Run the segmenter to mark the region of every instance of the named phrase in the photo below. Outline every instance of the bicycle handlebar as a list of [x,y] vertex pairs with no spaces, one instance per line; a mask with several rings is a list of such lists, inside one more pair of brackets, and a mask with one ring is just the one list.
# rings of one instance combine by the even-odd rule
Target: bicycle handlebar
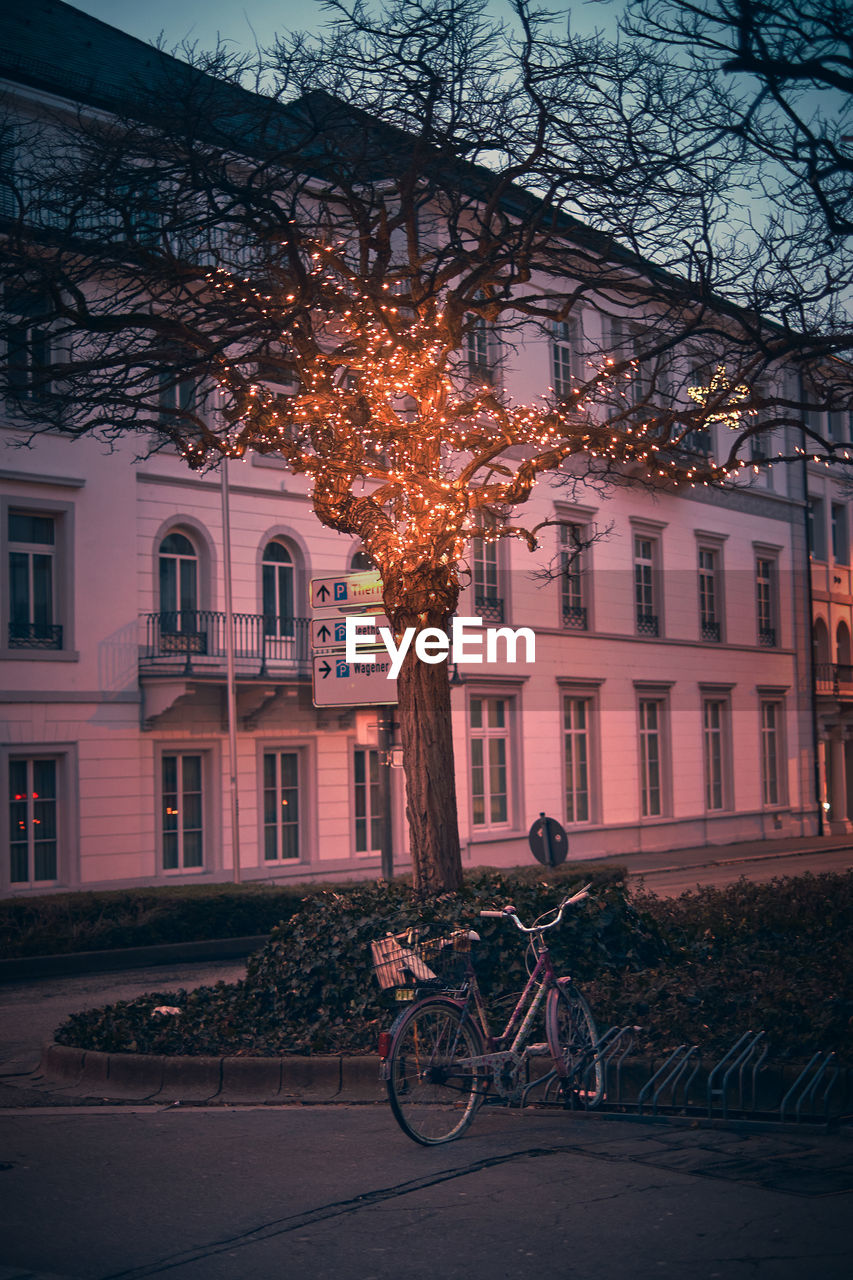
[[528,934],[539,933],[556,926],[560,924],[566,907],[588,897],[591,887],[591,882],[573,895],[563,900],[558,907],[554,909],[557,913],[551,922],[544,924],[535,924],[529,927],[522,924],[517,914],[514,905],[508,904],[500,910],[480,910],[480,916],[486,918],[507,918],[512,919],[518,929]]

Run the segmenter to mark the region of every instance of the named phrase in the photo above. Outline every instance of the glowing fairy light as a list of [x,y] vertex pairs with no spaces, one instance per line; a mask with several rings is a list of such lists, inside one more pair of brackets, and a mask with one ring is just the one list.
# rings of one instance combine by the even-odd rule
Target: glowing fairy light
[[[218,267],[206,275],[209,288],[231,306],[235,299],[262,319],[272,352],[280,351],[292,386],[285,392],[256,372],[250,375],[233,359],[223,359],[219,381],[228,429],[202,431],[182,447],[185,459],[198,468],[220,456],[244,457],[249,448],[283,457],[294,471],[309,478],[316,515],[330,527],[357,534],[384,576],[427,610],[447,607],[459,585],[458,566],[473,537],[492,545],[505,537],[531,537],[507,522],[513,509],[526,501],[544,472],[553,472],[577,454],[601,474],[627,466],[654,484],[723,483],[727,475],[707,459],[700,464],[659,433],[657,423],[631,421],[630,380],[637,377],[637,361],[616,370],[610,356],[598,366],[587,360],[583,386],[572,386],[569,400],[516,404],[494,382],[466,377],[455,317],[432,296],[415,306],[404,282],[395,283],[395,294],[406,293],[406,304],[389,295],[390,283],[363,277],[347,263],[347,245],[317,241],[307,245],[304,278],[285,277],[280,294]],[[708,388],[690,388],[690,397],[709,409],[708,420],[734,423],[747,388],[729,387],[721,367]],[[596,407],[617,404],[611,420]],[[483,526],[484,512],[495,524]]]
[[745,384],[732,385],[726,375],[725,365],[718,365],[707,386],[688,386],[687,393],[690,398],[704,408],[712,406],[711,411],[704,416],[707,423],[720,422],[735,430],[739,427],[743,410],[741,406],[749,399],[751,389]]

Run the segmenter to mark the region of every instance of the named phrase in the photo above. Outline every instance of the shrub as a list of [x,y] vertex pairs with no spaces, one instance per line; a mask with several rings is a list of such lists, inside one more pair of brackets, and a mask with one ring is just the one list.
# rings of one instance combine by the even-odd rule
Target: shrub
[[[73,1016],[58,1033],[59,1042],[109,1050],[198,1053],[370,1051],[379,1025],[387,1025],[389,1015],[371,971],[369,944],[373,939],[420,921],[440,933],[459,924],[476,928],[483,940],[477,947],[477,968],[487,992],[496,977],[522,988],[524,980],[524,942],[510,924],[479,920],[479,910],[513,900],[523,919],[533,918],[556,903],[561,886],[579,884],[577,868],[506,875],[485,871],[469,876],[463,890],[424,909],[418,905],[409,886],[401,881],[318,891],[276,928],[264,950],[250,960],[244,983],[199,989],[195,992],[162,993]],[[579,976],[587,976],[604,964],[623,969],[658,959],[663,947],[654,927],[645,924],[627,900],[621,871],[584,872],[595,882],[595,901],[579,905],[554,937],[554,961],[562,972],[574,966]],[[180,1006],[181,1016],[152,1015],[156,1005]]]
[[[853,1050],[853,1002],[849,986],[853,948],[853,873],[798,877],[756,886],[745,881],[723,889],[700,889],[670,901],[642,893],[629,899],[622,879],[612,872],[585,873],[594,880],[594,895],[571,912],[551,938],[556,970],[575,974],[593,1005],[600,1027],[640,1024],[638,1050],[658,1053],[681,1043],[697,1043],[708,1053],[723,1053],[744,1030],[765,1030],[776,1057],[802,1058],[819,1049],[836,1048],[848,1060]],[[366,884],[315,893],[275,929],[265,949],[251,960],[243,983],[153,995],[76,1015],[56,1034],[61,1043],[108,1050],[196,1054],[370,1052],[391,1017],[371,973],[369,942],[420,920],[438,933],[458,925],[477,928],[476,964],[484,991],[520,991],[526,978],[523,939],[508,922],[479,919],[479,910],[513,901],[526,922],[555,904],[562,888],[579,884],[577,866],[555,872],[478,872],[467,877],[464,890],[420,910],[407,884]],[[153,1014],[157,1005],[180,1006],[179,1016]]]
[[0,901],[0,954],[4,957],[24,957],[167,943],[265,934],[297,908],[311,889],[305,886],[228,885],[189,885],[136,889],[64,893]]
[[670,950],[665,963],[622,975],[617,982],[609,972],[598,975],[588,991],[597,1008],[607,1008],[611,1023],[643,1025],[641,1044],[648,1050],[667,1049],[681,1042],[708,1045],[722,1051],[747,1030],[765,1030],[776,1057],[803,1058],[821,1049],[836,1048],[848,1061],[853,1053],[853,992],[850,985],[853,956],[853,872],[784,878],[760,885],[742,879],[722,889],[704,887],[669,900],[640,893],[633,899],[639,911],[656,923]]

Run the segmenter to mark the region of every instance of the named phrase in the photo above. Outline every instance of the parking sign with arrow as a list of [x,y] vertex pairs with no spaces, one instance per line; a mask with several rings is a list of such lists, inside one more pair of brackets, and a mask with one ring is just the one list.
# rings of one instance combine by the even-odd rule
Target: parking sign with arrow
[[313,700],[316,707],[384,705],[394,705],[397,701],[397,681],[388,677],[392,659],[386,654],[377,654],[376,663],[348,663],[339,653],[324,654],[315,654],[313,658]]

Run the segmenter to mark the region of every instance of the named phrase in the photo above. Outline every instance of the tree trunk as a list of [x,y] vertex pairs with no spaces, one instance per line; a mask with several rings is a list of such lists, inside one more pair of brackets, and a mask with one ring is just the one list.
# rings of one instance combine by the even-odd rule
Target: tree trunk
[[451,716],[451,702],[447,663],[429,664],[416,657],[413,643],[404,660],[398,679],[398,708],[407,790],[407,813],[415,892],[425,897],[459,889],[463,880],[458,828]]

